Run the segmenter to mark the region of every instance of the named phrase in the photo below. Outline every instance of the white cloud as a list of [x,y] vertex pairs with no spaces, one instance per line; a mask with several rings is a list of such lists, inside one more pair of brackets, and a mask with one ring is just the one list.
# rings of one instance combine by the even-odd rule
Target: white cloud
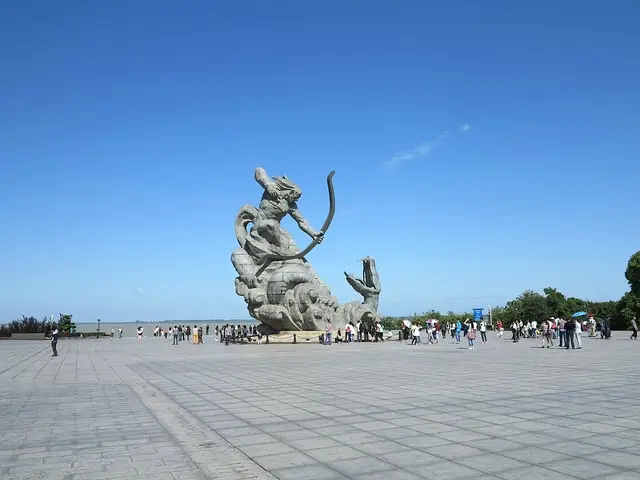
[[136,292],[139,293],[143,293],[145,292],[144,288],[140,287],[136,287]]
[[[395,154],[388,160],[384,162],[385,167],[394,168],[408,161],[429,155],[435,147],[448,141],[452,138],[452,134],[448,131],[443,131],[437,138],[429,142],[426,142],[410,150],[402,151]],[[459,129],[465,133],[471,129],[470,125],[465,123]]]
[[385,165],[392,167],[396,166],[402,163],[416,158],[425,156],[429,154],[433,147],[430,143],[425,143],[408,151],[400,152],[396,153],[393,157],[385,162]]

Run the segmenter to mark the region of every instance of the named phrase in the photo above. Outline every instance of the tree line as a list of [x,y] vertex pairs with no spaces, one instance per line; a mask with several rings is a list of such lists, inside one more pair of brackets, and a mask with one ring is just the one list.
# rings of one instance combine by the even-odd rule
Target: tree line
[[[574,313],[583,311],[589,314],[593,314],[596,319],[609,319],[613,330],[624,330],[628,328],[633,317],[640,318],[640,250],[630,257],[625,273],[625,277],[631,288],[618,300],[598,302],[574,297],[567,297],[555,288],[549,287],[544,289],[543,293],[527,290],[514,299],[501,306],[492,309],[491,315],[494,325],[500,320],[507,328],[514,320],[531,321],[539,321],[553,317],[558,318],[568,318]],[[450,311],[445,314],[431,310],[420,315],[416,314],[411,317],[412,321],[424,321],[431,318],[436,319],[443,323],[453,323],[474,317],[472,313],[455,313]],[[388,329],[399,329],[404,317],[385,317],[382,322],[384,327]]]
[[57,328],[64,333],[74,333],[76,326],[72,319],[72,315],[66,314],[61,314],[57,322],[47,317],[40,320],[33,316],[27,317],[23,315],[22,318],[10,322],[6,325],[0,325],[0,336],[9,336],[13,333],[49,333]]

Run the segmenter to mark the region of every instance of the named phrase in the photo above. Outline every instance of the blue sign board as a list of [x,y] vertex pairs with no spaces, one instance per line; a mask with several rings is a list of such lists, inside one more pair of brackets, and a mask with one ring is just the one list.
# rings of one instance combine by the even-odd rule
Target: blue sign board
[[473,312],[474,321],[481,321],[483,317],[483,308],[475,308],[474,307]]

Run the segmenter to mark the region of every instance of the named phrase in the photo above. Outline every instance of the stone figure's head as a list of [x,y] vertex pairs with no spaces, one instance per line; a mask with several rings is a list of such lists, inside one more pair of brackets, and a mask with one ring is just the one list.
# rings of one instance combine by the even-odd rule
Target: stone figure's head
[[274,177],[274,180],[277,186],[280,196],[285,199],[291,202],[297,201],[300,197],[302,193],[300,187],[293,182],[289,180],[285,175],[280,177]]

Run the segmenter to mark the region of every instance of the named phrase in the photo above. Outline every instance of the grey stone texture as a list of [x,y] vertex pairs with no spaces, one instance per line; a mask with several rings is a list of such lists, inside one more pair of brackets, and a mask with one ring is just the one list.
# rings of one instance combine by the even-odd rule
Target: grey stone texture
[[0,342],[0,476],[3,480],[184,479],[329,479],[417,479],[550,479],[619,480],[640,478],[640,388],[635,375],[639,345],[622,332],[609,341],[584,338],[583,350],[541,349],[537,340],[524,340],[516,344],[491,338],[471,351],[448,340],[436,345],[411,346],[398,342],[332,345],[221,345],[208,336],[202,346],[184,342],[177,347],[162,339],[146,338],[138,345],[134,339],[61,340],[58,345],[59,357],[51,358],[48,342],[22,341]]
[[[321,243],[331,223],[335,210],[335,199],[332,181],[334,171],[327,176],[329,195],[329,213],[321,230],[316,231],[303,216],[297,203],[302,194],[301,188],[286,177],[270,177],[262,167],[255,169],[255,179],[264,191],[258,208],[251,205],[244,205],[237,214],[234,227],[239,247],[232,253],[231,260],[238,276],[235,280],[236,293],[244,298],[250,315],[274,331],[323,331],[329,320],[337,328],[343,328],[349,322],[363,321],[369,323],[377,318],[378,301],[381,289],[379,277],[374,260],[369,257],[363,258],[363,278],[359,279],[345,272],[347,281],[363,298],[364,302],[353,302],[341,305],[331,293],[329,286],[322,281],[305,257],[316,246]],[[282,226],[280,222],[287,214],[295,221],[301,230],[311,238],[310,245],[301,250],[296,245],[291,236]]]

